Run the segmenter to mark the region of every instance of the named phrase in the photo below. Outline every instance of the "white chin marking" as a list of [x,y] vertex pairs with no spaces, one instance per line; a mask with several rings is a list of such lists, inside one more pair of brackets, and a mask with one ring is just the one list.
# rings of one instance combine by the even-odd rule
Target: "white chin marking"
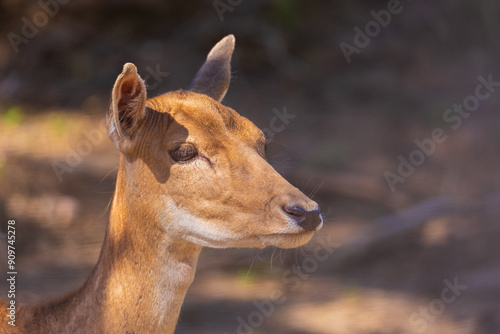
[[250,247],[250,238],[241,239],[241,237],[224,229],[209,221],[195,216],[183,209],[176,206],[170,199],[165,199],[165,205],[166,211],[164,215],[164,226],[169,230],[179,237],[183,239],[202,246],[216,248],[239,247]]

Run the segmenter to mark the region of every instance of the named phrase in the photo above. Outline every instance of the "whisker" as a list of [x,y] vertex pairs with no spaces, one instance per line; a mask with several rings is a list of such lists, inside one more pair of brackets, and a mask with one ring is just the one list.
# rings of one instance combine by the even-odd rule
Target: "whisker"
[[310,176],[306,179],[308,180],[303,180],[302,187],[302,189],[306,189],[311,180],[312,180],[312,176]]
[[108,201],[108,203],[104,209],[99,216],[99,218],[103,218],[105,214],[109,211],[112,203],[113,198],[112,195]]
[[317,193],[325,183],[327,181],[323,180],[324,181],[320,182],[310,194],[309,196],[310,198],[314,198],[315,197]]
[[245,277],[245,281],[247,280],[252,268],[253,268],[253,266],[257,257],[260,255],[258,254],[256,254],[252,259],[251,264],[250,262],[250,267],[249,267]]
[[271,256],[271,262],[270,260],[271,264],[271,273],[273,270],[273,263],[274,255],[278,249],[276,248],[275,248],[272,253]]
[[101,182],[103,182],[113,171],[118,170],[118,166],[116,167],[111,169],[100,181]]
[[274,137],[272,141],[271,142],[271,143],[276,144],[278,144],[288,149],[292,148],[291,147],[283,142],[278,141],[274,140]]

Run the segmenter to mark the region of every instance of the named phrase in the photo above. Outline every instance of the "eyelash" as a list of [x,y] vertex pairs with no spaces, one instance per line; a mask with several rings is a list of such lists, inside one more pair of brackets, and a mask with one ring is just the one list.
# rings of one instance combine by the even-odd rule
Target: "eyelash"
[[171,157],[175,162],[186,163],[194,159],[199,156],[198,150],[192,145],[190,144],[182,144],[173,150],[169,152]]

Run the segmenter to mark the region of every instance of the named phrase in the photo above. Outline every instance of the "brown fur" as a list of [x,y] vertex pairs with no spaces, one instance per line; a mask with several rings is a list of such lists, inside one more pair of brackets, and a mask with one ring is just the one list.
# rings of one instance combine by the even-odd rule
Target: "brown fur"
[[[301,246],[311,239],[313,231],[305,230],[283,211],[288,205],[299,206],[309,211],[318,210],[318,206],[278,174],[264,159],[265,140],[261,131],[247,119],[219,103],[228,87],[229,62],[234,44],[234,37],[228,36],[211,51],[221,61],[201,67],[191,91],[175,91],[147,100],[145,87],[133,64],[126,64],[113,89],[112,102],[107,118],[108,135],[122,153],[120,160],[115,192],[107,231],[98,263],[86,282],[79,290],[57,301],[22,307],[18,311],[15,329],[2,321],[0,330],[24,333],[173,333],[185,294],[193,280],[198,256],[203,246],[214,247],[264,247],[270,245],[285,248]],[[169,153],[182,143],[192,143],[200,155],[186,163],[174,161]],[[221,66],[221,76],[217,77],[217,66]]]

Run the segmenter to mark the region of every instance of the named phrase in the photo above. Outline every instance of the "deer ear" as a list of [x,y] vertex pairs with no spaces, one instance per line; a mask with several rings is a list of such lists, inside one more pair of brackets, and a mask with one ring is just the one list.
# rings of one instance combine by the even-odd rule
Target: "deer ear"
[[205,94],[220,102],[225,95],[228,89],[231,75],[230,70],[230,63],[235,43],[235,39],[233,35],[228,35],[216,44],[209,53],[205,62],[199,70],[189,88],[190,91]]
[[141,123],[145,116],[145,106],[147,98],[146,89],[144,82],[137,73],[137,69],[135,65],[131,63],[125,63],[122,73],[118,77],[113,87],[111,104],[107,115],[106,124],[108,135],[119,150],[125,153],[130,147],[133,139],[136,134]]

